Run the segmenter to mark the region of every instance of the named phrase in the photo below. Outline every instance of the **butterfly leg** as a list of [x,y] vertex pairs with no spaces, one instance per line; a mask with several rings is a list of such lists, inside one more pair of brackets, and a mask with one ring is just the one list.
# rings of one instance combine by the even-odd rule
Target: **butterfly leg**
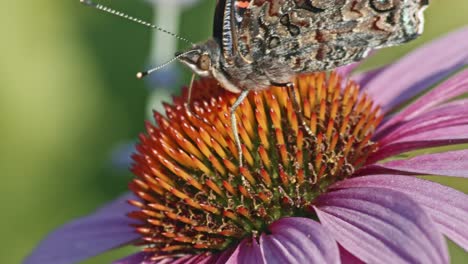
[[291,94],[293,106],[298,117],[304,129],[311,137],[315,137],[315,136],[308,125],[307,124],[304,119],[301,108],[299,104],[298,99],[297,97],[294,83],[287,83],[286,85],[291,92]]
[[192,75],[189,88],[188,91],[187,99],[186,103],[190,111],[191,108],[190,105],[191,105],[190,102],[191,104],[192,91],[195,79],[196,74],[192,74]]
[[185,105],[188,112],[188,113],[192,115],[199,120],[203,122],[203,119],[194,111],[193,111],[191,102],[192,100],[192,92],[195,79],[196,75],[194,74],[192,74],[192,75],[188,92]]
[[240,104],[242,103],[247,96],[249,92],[249,90],[245,90],[241,92],[241,93],[234,103],[231,107],[230,112],[231,126],[232,132],[234,137],[238,152],[239,162],[239,167],[243,167],[243,156],[241,143],[237,127],[237,121],[235,113]]
[[283,84],[279,83],[270,83],[273,85],[281,87],[287,87],[288,89],[291,93],[292,102],[294,110],[295,111],[300,123],[301,123],[304,129],[311,137],[315,137],[315,136],[308,125],[307,124],[302,113],[301,107],[300,107],[296,93],[295,87],[294,83],[291,82]]

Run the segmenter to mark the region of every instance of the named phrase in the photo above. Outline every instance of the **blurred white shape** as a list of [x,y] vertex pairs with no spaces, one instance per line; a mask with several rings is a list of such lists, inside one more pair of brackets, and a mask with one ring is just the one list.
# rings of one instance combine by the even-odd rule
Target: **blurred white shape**
[[[145,79],[150,87],[150,92],[146,104],[146,110],[148,117],[152,116],[153,111],[164,113],[163,101],[170,102],[171,96],[174,92],[174,86],[180,78],[177,62],[173,62],[176,64],[171,64],[149,75]],[[154,11],[153,25],[154,24],[170,32],[177,34],[179,30],[180,19],[183,9],[188,7],[200,1],[198,0],[146,0],[151,4]],[[173,58],[177,50],[178,39],[158,30],[152,30],[151,48],[149,57],[150,67],[160,65]],[[135,140],[121,143],[116,145],[114,149],[111,151],[110,160],[113,167],[119,170],[127,170],[131,165],[131,156],[135,149]],[[154,120],[150,117],[149,120]]]
[[[165,29],[170,32],[177,34],[179,30],[180,19],[182,10],[200,1],[198,0],[148,0],[146,1],[152,4],[154,12],[154,16],[153,23]],[[172,58],[177,50],[177,39],[166,35],[162,32],[158,31],[154,31],[152,38],[152,47],[150,57],[152,63],[162,63]]]

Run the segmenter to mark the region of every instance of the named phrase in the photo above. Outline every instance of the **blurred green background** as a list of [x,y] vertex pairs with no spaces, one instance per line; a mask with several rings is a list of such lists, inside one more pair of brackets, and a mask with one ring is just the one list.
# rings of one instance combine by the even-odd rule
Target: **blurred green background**
[[[142,131],[149,92],[144,82],[136,79],[134,74],[145,67],[148,60],[151,30],[84,7],[76,0],[59,1],[42,0],[38,1],[3,1],[0,10],[0,31],[2,35],[0,43],[0,142],[1,203],[0,232],[2,236],[0,244],[0,263],[19,263],[48,232],[72,219],[86,214],[126,190],[126,185],[131,176],[128,172],[113,169],[109,162],[110,154],[115,145],[135,138]],[[425,34],[419,39],[407,45],[382,51],[365,63],[364,67],[371,67],[392,61],[420,45],[468,23],[468,0],[433,0],[426,13],[427,23]],[[211,22],[215,0],[205,0],[183,12],[180,34],[193,41],[203,41],[211,35]],[[133,0],[105,0],[101,2],[142,18],[151,19],[153,11],[146,2]],[[128,253],[130,249],[121,249],[92,259],[85,263],[107,263]],[[466,263],[467,253],[451,245],[453,263]],[[466,182],[452,180],[445,183],[467,192]],[[174,87],[173,94],[179,90]],[[187,82],[186,76],[181,82]]]

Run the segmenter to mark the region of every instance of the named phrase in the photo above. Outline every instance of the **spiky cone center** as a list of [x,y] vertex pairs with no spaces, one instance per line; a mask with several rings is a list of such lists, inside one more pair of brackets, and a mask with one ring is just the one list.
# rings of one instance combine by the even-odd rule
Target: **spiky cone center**
[[193,105],[188,108],[184,96],[174,98],[174,105],[165,105],[166,117],[158,113],[154,114],[157,125],[146,124],[147,134],[141,136],[134,159],[133,171],[137,177],[130,183],[130,189],[142,200],[129,202],[138,209],[129,215],[140,222],[136,226],[146,251],[154,252],[158,256],[218,251],[238,243],[242,238],[266,232],[269,224],[278,219],[289,216],[313,216],[310,207],[311,203],[333,183],[352,176],[353,172],[365,163],[367,156],[375,150],[378,145],[370,141],[372,134],[380,121],[379,110],[367,96],[359,93],[359,87],[353,82],[343,84],[338,74],[319,74],[297,76],[295,86],[304,121],[313,135],[306,132],[293,106],[287,88],[274,87],[260,92],[251,92],[248,97],[236,111],[239,135],[243,143],[244,166],[239,168],[238,155],[229,119],[229,109],[236,99],[236,95],[225,91],[212,79],[203,79],[195,83]]

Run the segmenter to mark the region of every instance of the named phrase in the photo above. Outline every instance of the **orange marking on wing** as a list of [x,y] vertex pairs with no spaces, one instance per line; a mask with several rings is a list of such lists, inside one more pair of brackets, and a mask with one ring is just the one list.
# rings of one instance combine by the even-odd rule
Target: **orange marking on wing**
[[249,5],[249,1],[245,1],[241,0],[240,1],[236,1],[236,6],[239,8],[247,8]]

